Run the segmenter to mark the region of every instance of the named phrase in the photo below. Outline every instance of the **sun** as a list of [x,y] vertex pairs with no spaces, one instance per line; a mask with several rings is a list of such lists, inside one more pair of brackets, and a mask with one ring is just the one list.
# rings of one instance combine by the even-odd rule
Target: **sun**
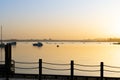
[[107,30],[108,34],[114,37],[120,37],[120,18],[115,20],[112,21],[112,23],[111,21],[107,27],[106,32]]

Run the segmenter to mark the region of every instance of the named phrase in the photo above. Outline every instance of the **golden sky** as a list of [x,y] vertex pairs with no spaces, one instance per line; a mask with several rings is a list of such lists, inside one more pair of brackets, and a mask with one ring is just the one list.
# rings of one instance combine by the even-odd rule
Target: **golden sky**
[[115,37],[119,38],[120,36],[120,0],[0,0],[0,23],[3,27],[3,39],[50,39],[48,38],[55,39],[86,39],[91,38],[89,39],[100,38],[104,38]]

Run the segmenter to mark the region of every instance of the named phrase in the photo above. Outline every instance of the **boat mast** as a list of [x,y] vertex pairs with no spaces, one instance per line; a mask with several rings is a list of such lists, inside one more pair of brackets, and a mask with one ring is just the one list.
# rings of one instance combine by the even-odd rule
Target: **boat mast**
[[1,45],[2,43],[2,24],[1,26]]

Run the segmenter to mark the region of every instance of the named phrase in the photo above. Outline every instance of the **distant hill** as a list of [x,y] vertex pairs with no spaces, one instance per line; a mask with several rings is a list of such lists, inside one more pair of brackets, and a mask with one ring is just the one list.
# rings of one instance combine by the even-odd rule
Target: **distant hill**
[[103,38],[105,39],[101,38],[103,39],[88,39],[74,40],[54,40],[50,39],[52,40],[42,39],[14,39],[2,40],[5,42],[13,41],[22,42],[36,42],[40,41],[45,42],[49,41],[52,42],[120,42],[120,38]]

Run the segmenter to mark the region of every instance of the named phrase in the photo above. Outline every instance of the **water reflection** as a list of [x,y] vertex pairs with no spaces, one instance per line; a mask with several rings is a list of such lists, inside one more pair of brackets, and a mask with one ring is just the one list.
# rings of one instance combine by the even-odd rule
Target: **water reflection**
[[[75,42],[69,43],[71,42],[49,42],[47,43],[43,42],[44,46],[40,47],[36,47],[32,46],[32,42],[19,42],[16,47],[12,47],[12,59],[16,61],[27,62],[38,62],[38,61],[40,58],[44,60],[43,61],[47,62],[60,63],[70,63],[70,60],[74,60],[75,63],[82,64],[99,65],[100,65],[100,62],[104,62],[105,64],[110,65],[120,66],[120,62],[118,60],[120,59],[120,55],[119,51],[120,49],[120,45],[113,45],[110,43],[98,43],[88,42],[90,43]],[[63,72],[57,72],[53,71],[43,70],[43,73],[64,74],[68,74],[68,76],[70,72],[69,71]],[[99,72],[90,73],[82,72],[75,72],[76,75],[98,75],[99,77]],[[38,70],[26,70],[28,71],[16,69],[16,72],[36,73],[38,73]],[[16,66],[29,67],[38,67],[38,65],[26,65],[16,64]],[[107,73],[106,76],[120,76],[120,74]],[[4,49],[2,49],[0,54],[4,53]],[[1,60],[2,59],[4,55],[1,55]],[[80,67],[80,69],[84,69],[84,67]],[[56,47],[56,45],[58,45],[61,47]],[[52,67],[54,66],[50,66],[48,67]],[[68,68],[66,67],[64,66],[64,68]],[[98,69],[100,68],[95,68]],[[55,65],[54,67],[56,67]]]

